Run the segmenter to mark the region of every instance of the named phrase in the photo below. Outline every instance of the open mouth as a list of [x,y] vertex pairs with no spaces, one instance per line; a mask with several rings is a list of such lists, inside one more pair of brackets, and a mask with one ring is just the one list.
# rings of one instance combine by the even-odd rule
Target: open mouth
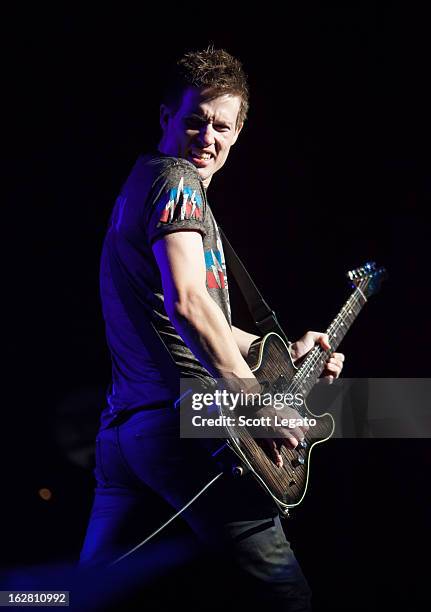
[[190,154],[190,158],[193,164],[197,166],[198,167],[204,167],[208,165],[213,158],[213,157],[212,153],[195,150],[192,150]]

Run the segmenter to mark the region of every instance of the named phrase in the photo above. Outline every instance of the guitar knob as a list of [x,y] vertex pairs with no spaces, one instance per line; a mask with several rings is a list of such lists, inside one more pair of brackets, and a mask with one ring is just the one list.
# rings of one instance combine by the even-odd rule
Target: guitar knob
[[240,477],[244,475],[244,469],[243,467],[239,465],[236,465],[232,467],[232,475],[235,477]]
[[294,468],[299,467],[299,466],[304,464],[305,462],[304,458],[302,456],[298,456],[298,457],[292,460],[291,463]]
[[306,449],[308,446],[307,442],[304,440],[303,440],[298,443],[297,448]]

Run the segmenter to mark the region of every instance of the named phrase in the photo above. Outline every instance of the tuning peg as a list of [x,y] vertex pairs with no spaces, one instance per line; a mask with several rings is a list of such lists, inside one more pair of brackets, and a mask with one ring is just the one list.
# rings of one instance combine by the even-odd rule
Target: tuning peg
[[362,266],[348,272],[347,276],[351,282],[352,288],[356,287],[360,287],[362,291],[367,297],[377,292],[382,281],[387,278],[387,273],[384,267],[377,268],[376,263],[371,261],[366,263]]

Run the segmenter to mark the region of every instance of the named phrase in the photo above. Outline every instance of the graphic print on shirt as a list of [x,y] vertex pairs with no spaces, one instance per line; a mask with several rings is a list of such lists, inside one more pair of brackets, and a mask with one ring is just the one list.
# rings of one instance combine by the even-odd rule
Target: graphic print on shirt
[[211,248],[205,250],[204,254],[205,258],[207,288],[223,289],[227,289],[227,280],[226,267],[223,248],[220,236],[217,227],[216,232],[216,249]]
[[159,223],[171,223],[174,221],[191,220],[189,219],[201,220],[202,216],[202,199],[199,193],[194,189],[188,186],[184,186],[184,177],[181,177],[178,187],[170,189],[167,195],[167,201],[164,200],[161,205],[161,214],[159,219]]
[[217,226],[215,226],[216,244],[216,249],[211,248],[205,250],[204,254],[205,258],[206,272],[206,281],[208,289],[215,289],[224,290],[226,294],[226,303],[229,319],[231,318],[230,300],[229,302],[228,286],[224,253],[222,243]]
[[206,277],[208,288],[224,289],[226,286],[226,279],[222,263],[222,254],[219,250],[209,249],[205,251]]

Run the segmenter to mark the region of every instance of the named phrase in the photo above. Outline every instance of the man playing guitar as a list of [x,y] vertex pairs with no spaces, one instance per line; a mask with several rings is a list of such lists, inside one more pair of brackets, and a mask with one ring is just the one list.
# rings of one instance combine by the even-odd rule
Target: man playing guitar
[[[212,48],[184,55],[167,78],[166,92],[160,110],[162,137],[157,150],[138,159],[118,197],[105,241],[101,264],[101,292],[107,339],[112,356],[113,380],[97,441],[96,464],[96,495],[80,560],[83,566],[109,562],[145,537],[144,491],[149,487],[179,511],[216,472],[212,461],[193,440],[179,438],[178,415],[171,407],[178,396],[179,377],[223,379],[226,388],[236,390],[248,383],[253,391],[259,386],[246,360],[250,346],[257,336],[232,326],[224,256],[218,228],[206,196],[212,177],[224,164],[243,127],[248,109],[248,84],[240,62],[225,51]],[[275,505],[253,478],[234,479],[223,476],[182,515],[200,540],[216,548],[224,547],[262,601],[283,603],[288,610],[309,610],[310,590],[283,531]],[[298,360],[317,344],[329,350],[328,335],[310,331],[290,346],[292,360]],[[332,352],[323,375],[332,380],[340,375],[345,356]],[[305,437],[303,428],[285,428],[282,443],[293,448]],[[267,451],[276,466],[281,466],[280,439],[267,444]],[[159,362],[169,358],[173,358],[164,371]],[[165,358],[157,343],[164,344]]]

